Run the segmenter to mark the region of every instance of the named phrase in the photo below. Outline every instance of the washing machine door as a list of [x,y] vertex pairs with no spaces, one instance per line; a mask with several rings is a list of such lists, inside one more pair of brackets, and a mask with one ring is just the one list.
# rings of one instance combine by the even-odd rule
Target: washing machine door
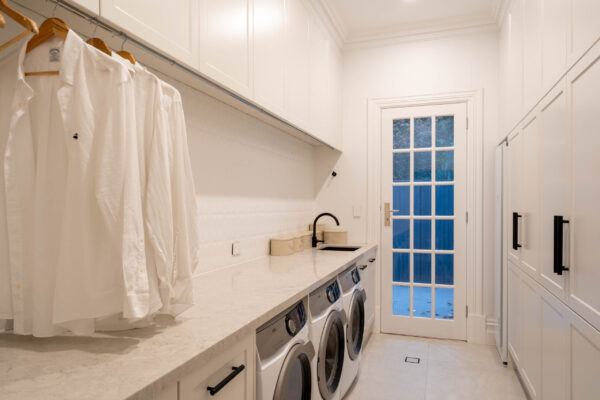
[[364,331],[364,325],[365,317],[364,304],[366,297],[364,289],[360,290],[355,290],[353,294],[349,309],[348,324],[346,334],[346,338],[348,353],[351,360],[355,360],[360,353],[362,346]]
[[310,400],[311,394],[311,359],[315,356],[315,351],[311,342],[303,344],[295,344],[289,351],[283,364],[276,386],[274,396],[274,400]]
[[318,352],[317,371],[318,385],[320,393],[323,399],[328,400],[332,398],[336,391],[339,385],[343,366],[345,345],[344,334],[344,319],[341,313],[336,310],[332,310],[329,314],[325,323]]

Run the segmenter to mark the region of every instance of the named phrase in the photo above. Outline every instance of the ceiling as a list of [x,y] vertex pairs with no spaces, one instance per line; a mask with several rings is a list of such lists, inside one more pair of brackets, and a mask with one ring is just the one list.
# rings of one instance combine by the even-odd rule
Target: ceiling
[[497,24],[498,17],[503,1],[499,0],[321,0],[321,3],[327,11],[341,38],[345,43],[349,43],[403,36],[419,33],[437,32],[455,29]]

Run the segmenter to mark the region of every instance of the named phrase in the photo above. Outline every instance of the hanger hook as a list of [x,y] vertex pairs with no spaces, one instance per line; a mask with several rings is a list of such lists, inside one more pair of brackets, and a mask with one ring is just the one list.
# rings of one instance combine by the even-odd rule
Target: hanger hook
[[92,35],[92,37],[95,37],[97,29],[98,29],[98,22],[94,17],[94,22],[95,24],[94,29]]
[[55,17],[56,11],[58,7],[59,3],[59,1],[55,1],[55,6],[52,13],[52,16]]
[[124,48],[124,46],[128,39],[128,36],[124,34],[123,33],[124,39],[121,46],[121,50],[125,49]]

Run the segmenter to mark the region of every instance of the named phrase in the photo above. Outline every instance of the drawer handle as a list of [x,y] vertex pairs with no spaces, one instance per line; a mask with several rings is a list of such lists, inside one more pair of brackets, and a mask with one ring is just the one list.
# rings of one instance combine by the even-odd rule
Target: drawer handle
[[568,224],[569,220],[565,220],[563,216],[554,216],[554,252],[553,256],[554,266],[554,274],[562,275],[563,271],[568,271],[569,269],[563,265],[563,228],[564,224]]
[[360,269],[361,270],[365,270],[368,266],[369,265],[363,265],[359,267]]
[[243,365],[241,365],[237,367],[232,367],[232,372],[225,378],[215,386],[214,387],[208,386],[207,389],[209,392],[211,396],[213,396],[217,393],[224,387],[240,373],[245,369],[245,365],[241,364]]
[[377,259],[375,258],[370,258],[369,261],[371,263],[375,261]]
[[523,217],[516,212],[513,212],[512,217],[512,247],[514,250],[518,250],[518,248],[523,247],[518,242],[518,219]]

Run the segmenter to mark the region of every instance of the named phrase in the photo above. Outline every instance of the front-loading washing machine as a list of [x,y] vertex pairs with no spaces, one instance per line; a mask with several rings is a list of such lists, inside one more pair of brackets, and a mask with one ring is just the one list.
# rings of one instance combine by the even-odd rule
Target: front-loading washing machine
[[347,320],[345,332],[346,338],[346,347],[344,365],[340,384],[341,394],[343,397],[352,385],[358,374],[359,368],[360,358],[363,341],[365,321],[365,308],[366,294],[362,286],[359,272],[355,264],[337,276],[338,278],[342,292],[342,303],[347,315]]
[[340,390],[340,384],[345,354],[345,331],[346,317],[341,298],[341,293],[337,278],[335,278],[314,291],[309,295],[310,327],[311,339],[317,351],[317,356],[313,359],[312,368],[313,383],[312,394],[312,400],[337,400],[341,399]]
[[315,350],[310,338],[306,309],[307,299],[305,298],[257,329],[256,341],[257,353],[256,400],[311,400],[312,382],[311,364],[315,354]]

